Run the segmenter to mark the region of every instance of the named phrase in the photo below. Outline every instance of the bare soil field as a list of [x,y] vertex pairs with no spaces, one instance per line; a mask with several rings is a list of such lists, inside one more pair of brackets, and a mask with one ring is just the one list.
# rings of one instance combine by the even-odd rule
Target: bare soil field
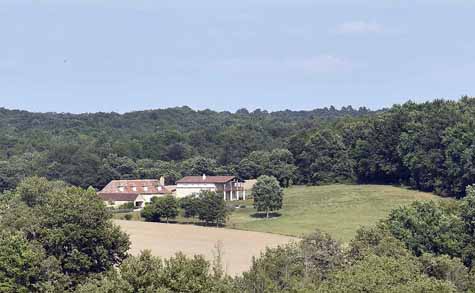
[[249,269],[253,256],[257,256],[267,247],[273,247],[298,240],[297,238],[266,233],[246,231],[178,224],[167,224],[132,221],[114,220],[122,229],[122,230],[129,234],[132,243],[130,253],[137,256],[142,250],[150,249],[154,255],[166,258],[174,255],[180,251],[187,255],[192,256],[197,254],[201,254],[211,261],[216,251],[216,243],[222,242],[223,260],[223,265],[228,275],[237,275]]

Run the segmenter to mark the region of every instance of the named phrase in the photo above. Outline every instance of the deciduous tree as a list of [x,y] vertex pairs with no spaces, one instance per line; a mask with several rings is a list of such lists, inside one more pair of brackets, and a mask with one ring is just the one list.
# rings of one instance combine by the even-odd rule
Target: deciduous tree
[[252,194],[254,202],[254,206],[258,212],[266,212],[266,218],[269,218],[269,212],[278,210],[282,208],[283,198],[283,191],[275,177],[267,176],[263,175],[258,178],[252,190]]

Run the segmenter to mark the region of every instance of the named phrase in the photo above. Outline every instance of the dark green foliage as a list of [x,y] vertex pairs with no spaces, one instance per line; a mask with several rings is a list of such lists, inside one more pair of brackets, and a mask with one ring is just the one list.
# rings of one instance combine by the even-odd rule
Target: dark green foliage
[[227,210],[225,201],[222,194],[214,192],[208,191],[202,191],[198,196],[197,210],[199,219],[203,221],[207,224],[213,223],[217,226],[221,225],[225,223],[228,216],[229,211]]
[[131,210],[135,208],[135,206],[133,202],[127,202],[129,203],[125,203],[119,206],[118,209],[121,210]]
[[278,210],[282,208],[283,198],[283,191],[275,177],[263,175],[258,178],[252,190],[252,195],[254,202],[254,206],[258,212],[266,212],[266,218],[269,218],[269,212]]
[[300,251],[296,245],[288,245],[275,248],[267,248],[265,252],[261,254],[259,258],[254,259],[249,272],[245,272],[242,277],[238,282],[239,286],[243,292],[293,292],[306,287],[309,283],[303,284],[305,271],[303,260],[301,256]]
[[418,104],[410,102],[375,113],[362,109],[343,108],[339,111],[333,108],[301,112],[286,111],[270,113],[258,110],[251,113],[243,111],[233,114],[228,112],[194,111],[187,107],[130,113],[122,115],[101,113],[80,115],[62,114],[40,114],[0,109],[0,191],[14,188],[22,178],[36,175],[67,182],[76,186],[101,188],[112,179],[153,178],[164,175],[169,184],[182,176],[207,174],[212,175],[237,175],[242,179],[256,178],[262,175],[275,176],[283,187],[293,184],[322,184],[336,182],[346,182],[404,184],[422,190],[459,198],[465,196],[465,186],[475,183],[475,99],[464,97],[457,102],[440,100]]
[[427,202],[416,202],[407,207],[402,207],[392,211],[385,223],[388,229],[392,235],[406,244],[408,248],[417,255],[428,252],[438,254],[447,254],[453,256],[461,256],[463,244],[463,226],[461,220],[455,212],[444,206],[431,201]]
[[199,202],[199,198],[197,196],[191,195],[193,196],[189,196],[179,199],[179,205],[181,209],[182,209],[184,213],[183,216],[186,218],[194,217],[198,215]]
[[[14,188],[23,178],[35,175],[64,181],[85,188],[91,185],[100,189],[113,179],[142,178],[156,178],[163,175],[170,184],[184,175],[219,174],[217,175],[234,174],[233,168],[254,151],[267,151],[285,148],[289,138],[296,130],[313,125],[319,120],[332,121],[339,117],[368,115],[373,113],[365,108],[355,110],[349,107],[339,111],[334,108],[295,112],[287,111],[270,113],[259,110],[252,112],[243,111],[233,114],[228,112],[194,111],[187,107],[129,113],[122,115],[114,113],[76,114],[31,113],[24,111],[12,111],[0,108],[0,191]],[[290,183],[294,167],[291,154],[276,155],[272,160],[274,173],[265,173],[251,170],[242,174],[244,178],[255,178],[263,174],[276,176],[284,187]]]
[[211,175],[215,175],[218,166],[216,161],[212,159],[204,157],[195,157],[184,161],[183,160],[181,167],[183,171],[183,176],[200,176],[203,174]]
[[398,258],[370,255],[357,263],[333,274],[328,281],[324,282],[317,292],[415,292],[425,293],[430,292],[437,293],[452,292],[456,292],[455,288],[452,283],[429,278],[421,274],[419,264],[416,260],[410,257],[398,257]]
[[39,290],[42,285],[47,281],[47,275],[41,269],[45,256],[43,251],[40,247],[36,247],[29,243],[27,239],[21,233],[17,233],[5,231],[0,231],[0,292],[9,293],[25,292],[25,293]]
[[50,278],[51,286],[56,286],[54,282],[59,283],[64,283],[63,278],[68,277],[68,286],[74,286],[90,275],[106,271],[122,261],[126,257],[129,246],[128,237],[110,222],[111,216],[93,189],[84,190],[74,187],[67,187],[63,184],[48,182],[44,179],[32,178],[21,183],[8,201],[0,219],[0,229],[8,231],[17,231],[23,234],[28,241],[41,249],[48,260],[42,264],[57,268],[61,276]]
[[438,256],[434,256],[429,254],[425,254],[419,258],[420,263],[421,261],[423,271],[426,275],[435,278],[439,280],[448,281],[455,285],[458,291],[462,292],[466,292],[468,290],[474,290],[475,288],[467,267],[465,267],[463,263],[460,259],[456,258],[452,258],[446,255]]
[[359,261],[369,255],[373,255],[398,258],[399,257],[408,257],[411,253],[406,248],[404,243],[395,238],[388,230],[381,227],[363,227],[358,230],[354,239],[350,243],[349,248],[347,253],[348,259],[351,262]]
[[130,257],[119,267],[117,271],[111,271],[101,279],[97,280],[92,279],[87,283],[79,287],[76,292],[83,293],[148,292],[185,292],[196,293],[213,292],[220,293],[231,292],[231,284],[226,280],[214,276],[210,271],[210,265],[203,257],[199,256],[188,258],[182,254],[178,254],[174,257],[163,260],[157,257],[152,257],[149,251],[144,251],[139,257]]
[[170,218],[175,218],[178,214],[178,205],[177,201],[175,197],[171,195],[160,197],[153,197],[151,203],[147,204],[141,213],[142,217],[146,219],[147,221],[158,222],[162,219],[166,219],[167,224]]
[[349,182],[353,181],[353,162],[350,158],[347,148],[343,142],[343,139],[336,133],[330,130],[324,130],[318,132],[309,138],[300,157],[301,161],[307,162],[300,167],[305,169],[309,179],[311,183],[319,184],[324,183],[345,182]]
[[462,258],[465,264],[473,268],[473,263],[475,259],[475,185],[467,187],[467,196],[461,201],[460,216],[463,224],[464,235],[464,239],[463,243],[464,247],[462,253]]
[[239,176],[244,179],[254,179],[263,175],[274,176],[279,182],[281,186],[286,187],[292,184],[295,177],[295,173],[297,168],[294,164],[294,159],[292,153],[286,149],[275,149],[269,152],[265,151],[255,151],[241,161],[237,167]]
[[236,281],[244,292],[314,292],[323,281],[327,279],[330,273],[344,267],[346,263],[342,247],[326,233],[317,231],[307,236],[299,243],[295,243],[275,248],[267,248],[265,252],[258,258],[254,259],[250,271],[243,274],[242,278]]
[[464,264],[469,268],[473,267],[473,261],[475,257],[475,243],[474,238],[475,224],[475,196],[473,187],[467,187],[467,197],[457,202],[451,201],[438,203],[432,202],[416,202],[410,206],[397,209],[392,211],[387,219],[383,222],[382,226],[393,236],[403,242],[410,251],[419,256],[425,253],[461,258]]
[[313,283],[317,284],[326,279],[331,272],[340,269],[345,265],[346,261],[342,247],[337,241],[331,238],[329,234],[319,231],[313,233],[304,237],[300,244],[300,249],[302,254],[305,271],[305,277],[310,279]]

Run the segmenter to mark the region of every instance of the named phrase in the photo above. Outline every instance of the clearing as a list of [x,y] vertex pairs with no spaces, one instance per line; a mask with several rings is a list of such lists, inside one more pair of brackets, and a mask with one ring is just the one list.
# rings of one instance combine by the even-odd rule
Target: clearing
[[235,229],[266,232],[294,236],[300,236],[310,233],[317,228],[330,234],[340,241],[347,242],[352,238],[359,227],[373,224],[387,216],[391,210],[400,206],[409,204],[416,200],[436,200],[441,198],[432,194],[398,187],[379,185],[330,185],[326,186],[295,186],[284,190],[284,208],[278,212],[282,215],[268,220],[256,217],[256,212],[252,207],[252,201],[240,202],[230,202],[234,205],[245,204],[246,208],[235,209],[228,222],[227,226]]
[[249,270],[253,256],[258,256],[267,247],[272,247],[298,240],[296,238],[266,233],[243,231],[219,228],[195,226],[194,225],[151,223],[147,222],[115,220],[122,230],[129,234],[132,243],[130,253],[137,256],[142,250],[149,249],[154,255],[166,258],[173,256],[180,251],[189,256],[200,254],[212,261],[217,250],[216,246],[219,240],[222,244],[223,258],[223,265],[227,274],[234,276]]

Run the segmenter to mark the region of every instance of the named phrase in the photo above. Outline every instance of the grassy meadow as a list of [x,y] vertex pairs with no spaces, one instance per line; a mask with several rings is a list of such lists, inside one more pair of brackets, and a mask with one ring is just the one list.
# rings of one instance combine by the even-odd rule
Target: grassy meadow
[[231,204],[245,204],[246,208],[235,209],[229,219],[227,226],[236,229],[275,233],[292,236],[301,236],[309,233],[317,228],[327,232],[337,239],[347,243],[354,235],[356,230],[361,226],[373,224],[384,217],[393,209],[400,206],[409,204],[416,200],[432,200],[441,198],[432,194],[392,186],[374,185],[330,185],[326,186],[295,186],[284,190],[284,208],[279,211],[280,216],[269,219],[256,217],[256,212],[252,207],[252,201],[240,202],[235,202]]
[[[277,212],[281,215],[268,219],[262,218],[253,207],[252,200],[227,202],[229,206],[245,206],[245,208],[235,208],[230,216],[226,225],[228,228],[252,231],[272,233],[299,237],[312,232],[317,228],[329,233],[335,238],[346,243],[352,238],[359,227],[373,224],[388,215],[391,209],[408,204],[416,200],[440,200],[441,198],[432,194],[398,187],[381,185],[338,185],[314,186],[294,186],[284,190],[284,208]],[[180,223],[190,223],[197,222],[196,220],[184,218],[181,215],[171,222]],[[142,220],[139,212],[130,213],[132,217],[131,220]],[[115,214],[114,219],[124,219],[125,214]]]

